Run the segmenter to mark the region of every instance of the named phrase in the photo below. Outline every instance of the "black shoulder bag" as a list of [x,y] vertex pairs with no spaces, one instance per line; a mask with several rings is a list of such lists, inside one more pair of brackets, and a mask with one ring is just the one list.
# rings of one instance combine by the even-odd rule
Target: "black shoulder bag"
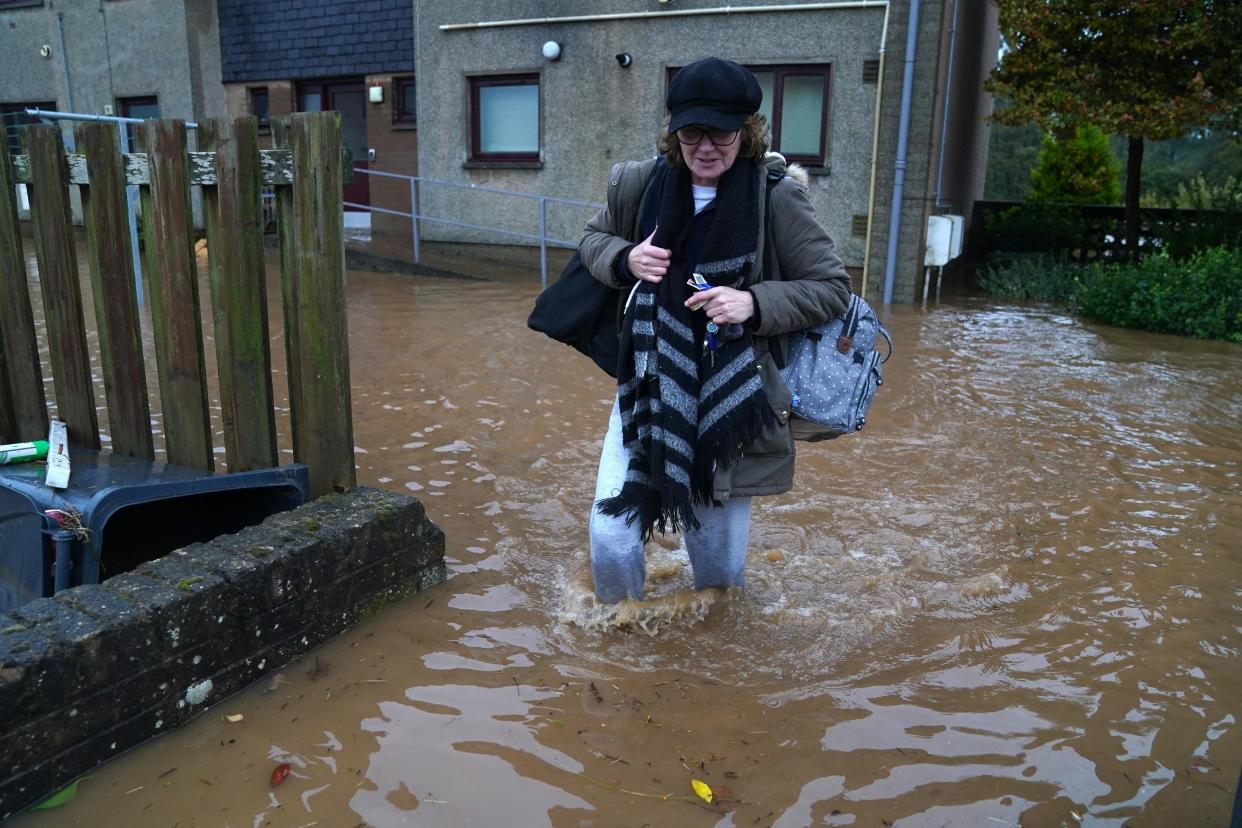
[[623,299],[623,291],[605,285],[593,277],[576,250],[559,278],[540,293],[527,322],[529,328],[569,345],[590,358],[605,372],[615,378],[619,356],[618,306]]

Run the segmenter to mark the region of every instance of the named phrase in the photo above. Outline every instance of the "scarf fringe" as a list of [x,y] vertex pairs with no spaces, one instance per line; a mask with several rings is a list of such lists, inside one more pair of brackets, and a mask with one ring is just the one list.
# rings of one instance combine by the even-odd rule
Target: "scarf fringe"
[[745,448],[767,430],[778,426],[779,422],[762,391],[745,409],[732,412],[713,428],[725,439],[718,439],[715,444],[699,443],[696,449],[696,459],[688,499],[687,490],[665,482],[658,491],[649,487],[629,491],[598,501],[597,508],[600,514],[625,518],[627,527],[638,521],[643,528],[642,541],[649,542],[656,532],[665,535],[699,528],[701,524],[694,512],[694,506],[720,506],[714,495],[715,468],[733,466],[744,456]]
[[698,529],[701,525],[694,513],[692,504],[684,499],[685,490],[665,486],[663,492],[658,494],[656,490],[647,488],[640,494],[620,494],[597,502],[597,509],[601,514],[614,517],[624,517],[628,528],[638,521],[643,528],[642,542],[650,542],[657,531],[663,535],[682,532],[692,529]]

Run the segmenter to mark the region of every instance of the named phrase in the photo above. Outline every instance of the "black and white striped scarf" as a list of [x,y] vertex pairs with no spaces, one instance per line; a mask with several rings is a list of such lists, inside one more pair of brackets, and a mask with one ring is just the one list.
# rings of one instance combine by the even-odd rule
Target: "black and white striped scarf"
[[[685,254],[694,208],[689,172],[683,167],[658,166],[647,199],[658,198],[658,222],[653,244],[674,251],[668,273],[659,284],[639,283],[621,333],[618,390],[624,444],[632,455],[621,493],[598,503],[601,513],[639,521],[646,540],[657,528],[661,533],[699,527],[692,506],[713,503],[713,479],[716,466],[727,467],[738,460],[745,446],[775,421],[763,389],[750,334],[741,325],[732,326],[712,354],[705,347],[706,314],[683,306],[692,291],[686,284],[692,272]],[[715,216],[698,263],[692,267],[714,285],[745,288],[757,254],[761,224],[757,209],[762,176],[753,163],[740,158],[718,183]]]

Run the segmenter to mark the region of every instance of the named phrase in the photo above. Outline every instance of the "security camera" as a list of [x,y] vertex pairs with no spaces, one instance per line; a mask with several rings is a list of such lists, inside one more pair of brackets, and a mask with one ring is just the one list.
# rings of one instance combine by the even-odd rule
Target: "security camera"
[[627,52],[616,54],[615,58],[620,67],[627,68],[632,65],[633,61],[631,54]]

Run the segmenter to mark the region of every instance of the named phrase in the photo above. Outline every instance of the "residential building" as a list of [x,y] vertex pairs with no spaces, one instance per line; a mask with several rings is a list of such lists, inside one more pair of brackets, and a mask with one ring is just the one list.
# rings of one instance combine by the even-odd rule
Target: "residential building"
[[[575,241],[590,209],[486,192],[495,189],[594,203],[603,201],[610,164],[654,155],[667,84],[678,68],[702,56],[721,55],[750,66],[761,80],[775,148],[809,169],[811,199],[855,278],[855,287],[877,300],[890,279],[893,301],[915,301],[920,293],[928,216],[939,214],[969,215],[983,188],[990,102],[981,85],[996,60],[998,33],[994,0],[923,0],[910,38],[911,0],[719,3],[714,0],[372,0],[209,0],[165,3],[149,0],[40,0],[0,0],[0,104],[12,109],[34,103],[81,111],[197,118],[228,112],[268,118],[293,111],[331,108],[342,112],[342,136],[358,170],[345,192],[348,225],[391,257],[410,257],[412,223],[402,216],[417,198],[422,243],[536,261],[528,235]],[[890,249],[895,182],[904,178],[895,248]],[[419,185],[380,173],[422,177]],[[898,153],[904,113],[905,154]],[[508,236],[476,227],[508,229]]]
[[398,238],[404,243],[400,254],[409,255],[410,221],[366,209],[411,210],[410,182],[376,175],[370,171],[415,175],[419,171],[414,82],[414,8],[409,0],[270,0],[260,3],[249,0],[218,0],[221,60],[229,113],[256,115],[264,132],[269,118],[298,111],[336,110],[342,114],[342,140],[357,171],[345,186],[346,224],[350,230]]
[[[0,0],[0,122],[4,125],[11,153],[19,151],[21,126],[31,120],[24,114],[27,107],[102,115],[181,118],[190,121],[225,114],[224,99],[220,76],[215,0]],[[71,122],[62,123],[68,146],[73,146]],[[80,221],[77,193],[73,193],[74,218]],[[195,146],[192,131],[189,145]]]
[[[724,4],[710,0],[598,0],[589,4],[558,0],[461,0],[451,3],[422,0],[415,5],[420,174],[429,178],[597,202],[603,200],[609,166],[618,160],[650,157],[664,118],[663,96],[675,69],[703,56],[722,55],[748,66],[760,77],[776,149],[809,169],[811,199],[860,286],[865,266],[868,299],[883,295],[903,99],[908,111],[908,141],[893,280],[894,301],[914,301],[921,287],[927,216],[937,213],[970,214],[971,203],[982,194],[990,101],[980,88],[997,52],[996,8],[989,0],[931,0],[921,3],[909,69],[913,72],[910,93],[902,99],[911,0]],[[529,205],[511,201],[485,201],[461,189],[425,187],[419,205],[429,214],[450,214],[463,222],[531,228]],[[583,213],[564,209],[548,214],[549,235],[576,239]],[[431,226],[426,237],[483,241],[478,231]]]

